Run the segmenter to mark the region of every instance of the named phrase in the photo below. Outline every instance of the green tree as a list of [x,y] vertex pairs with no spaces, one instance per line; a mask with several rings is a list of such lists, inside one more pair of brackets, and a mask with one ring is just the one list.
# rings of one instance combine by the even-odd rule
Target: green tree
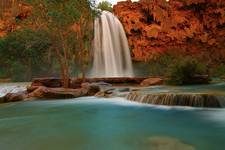
[[8,78],[9,77],[13,79],[13,81],[27,81],[32,79],[32,77],[37,76],[45,72],[49,72],[48,71],[51,66],[49,61],[48,63],[48,54],[47,50],[51,47],[51,42],[49,36],[45,31],[41,30],[36,30],[24,29],[24,30],[11,33],[7,36],[5,38],[1,38],[0,41],[0,66],[1,70],[0,71],[0,77],[4,78]]
[[203,64],[199,62],[195,59],[190,57],[185,57],[181,58],[177,58],[172,64],[170,64],[165,74],[167,81],[168,84],[180,85],[189,84],[195,84],[199,82],[200,81],[196,81],[195,77],[201,75],[205,75],[207,72],[207,67]]
[[[42,29],[46,30],[49,34],[52,42],[52,46],[50,50],[56,57],[61,69],[61,75],[63,79],[63,87],[69,87],[69,80],[71,67],[75,59],[77,61],[81,63],[82,72],[85,72],[85,65],[83,65],[85,62],[85,57],[89,55],[83,55],[89,52],[90,42],[93,36],[92,29],[92,24],[94,16],[93,10],[91,6],[91,1],[87,0],[29,0],[25,0],[33,6],[33,13],[31,17],[22,25],[27,26],[31,26],[36,29]],[[81,57],[76,57],[78,55]]]
[[101,11],[106,11],[113,12],[112,4],[110,2],[106,1],[103,1],[99,3],[97,7],[97,8],[103,10]]

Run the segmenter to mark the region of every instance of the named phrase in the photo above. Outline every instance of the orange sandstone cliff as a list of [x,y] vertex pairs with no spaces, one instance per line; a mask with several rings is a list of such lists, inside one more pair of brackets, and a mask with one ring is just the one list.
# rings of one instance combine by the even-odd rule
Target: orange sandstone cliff
[[0,12],[0,38],[5,36],[9,33],[19,29],[21,28],[18,23],[20,20],[24,20],[25,19],[30,15],[31,15],[32,7],[26,4],[22,3],[16,3],[15,5],[11,7],[5,8],[5,10],[2,9],[5,7],[0,7],[1,11]]
[[141,0],[138,2],[133,2],[129,1],[121,2],[114,6],[114,13],[121,21],[125,29],[132,52],[133,59],[139,61],[145,61],[151,59],[153,59],[159,55],[167,51],[174,51],[178,53],[184,53],[188,55],[194,55],[202,59],[220,63],[225,63],[225,0],[171,0],[167,3],[166,0]]

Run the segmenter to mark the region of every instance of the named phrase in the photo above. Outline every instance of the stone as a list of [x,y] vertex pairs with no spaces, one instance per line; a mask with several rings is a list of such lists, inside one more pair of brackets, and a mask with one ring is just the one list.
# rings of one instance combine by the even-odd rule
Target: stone
[[42,86],[30,88],[31,89],[29,95],[28,93],[28,97],[31,97],[43,99],[60,99],[75,98],[85,96],[94,96],[98,91],[99,93],[100,89],[98,86],[92,85],[88,83],[84,83],[81,88],[76,89],[66,88],[51,88]]
[[0,98],[0,103],[14,102],[26,100],[24,99],[28,98],[27,93],[25,90],[24,92],[10,93],[6,94],[5,96]]
[[158,77],[151,77],[147,79],[146,79],[143,81],[142,81],[140,85],[143,86],[149,86],[158,85],[162,85],[163,83],[163,79]]
[[100,91],[100,87],[97,85],[88,83],[85,83],[81,84],[81,89],[86,90],[87,90],[87,94],[86,92],[87,96],[92,96],[96,94],[96,93]]
[[95,94],[96,97],[103,98],[111,98],[113,96],[114,90],[115,89],[109,89],[107,90],[101,91]]

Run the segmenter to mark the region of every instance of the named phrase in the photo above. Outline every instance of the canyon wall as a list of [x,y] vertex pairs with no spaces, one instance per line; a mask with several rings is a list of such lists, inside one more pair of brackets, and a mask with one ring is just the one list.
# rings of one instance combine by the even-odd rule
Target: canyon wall
[[[9,0],[11,1],[2,1],[1,5],[0,6],[0,38],[5,36],[9,33],[22,28],[21,27],[20,24],[19,26],[20,21],[26,19],[30,14],[31,16],[32,7],[26,4],[22,3],[18,3],[15,1]],[[15,3],[12,3],[13,2]]]
[[133,59],[137,61],[145,61],[157,58],[160,54],[170,51],[177,53],[183,53],[189,55],[193,55],[203,60],[212,61],[208,63],[225,63],[225,0],[171,0],[167,3],[166,0],[141,0],[138,2],[132,2],[129,0],[125,2],[120,2],[114,6],[114,13],[121,21],[125,29],[132,52]]

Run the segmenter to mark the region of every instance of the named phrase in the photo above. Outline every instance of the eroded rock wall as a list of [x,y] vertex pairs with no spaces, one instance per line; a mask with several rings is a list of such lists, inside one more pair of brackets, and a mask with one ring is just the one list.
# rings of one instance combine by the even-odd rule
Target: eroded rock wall
[[188,55],[194,55],[204,60],[221,63],[225,62],[225,0],[170,0],[168,3],[164,0],[141,0],[138,2],[130,2],[132,1],[120,2],[114,6],[114,13],[121,21],[126,31],[130,47],[132,51],[132,56],[134,60],[140,61],[152,59],[156,58],[162,53],[166,51],[175,51],[175,53],[184,53]]
[[22,28],[19,24],[20,21],[26,19],[30,14],[31,16],[32,7],[26,4],[22,3],[15,3],[15,5],[5,8],[7,9],[0,8],[3,11],[0,11],[0,38],[5,36],[9,33]]

